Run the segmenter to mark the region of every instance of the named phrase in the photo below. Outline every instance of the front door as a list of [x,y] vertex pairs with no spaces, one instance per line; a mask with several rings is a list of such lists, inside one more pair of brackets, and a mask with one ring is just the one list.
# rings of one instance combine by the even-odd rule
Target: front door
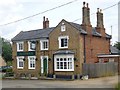
[[47,75],[48,71],[48,56],[41,56],[41,74],[45,76]]

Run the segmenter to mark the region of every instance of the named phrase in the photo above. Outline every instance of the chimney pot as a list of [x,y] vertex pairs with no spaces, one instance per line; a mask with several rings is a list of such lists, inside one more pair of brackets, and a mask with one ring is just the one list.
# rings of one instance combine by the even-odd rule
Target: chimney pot
[[100,9],[100,13],[102,13],[102,9]]
[[45,15],[43,18],[43,21],[45,21]]
[[46,20],[47,21],[49,21],[47,17]]
[[97,12],[99,12],[99,8],[97,8]]
[[88,5],[89,5],[87,2],[87,7],[88,9]]
[[85,2],[83,2],[83,7],[85,7]]

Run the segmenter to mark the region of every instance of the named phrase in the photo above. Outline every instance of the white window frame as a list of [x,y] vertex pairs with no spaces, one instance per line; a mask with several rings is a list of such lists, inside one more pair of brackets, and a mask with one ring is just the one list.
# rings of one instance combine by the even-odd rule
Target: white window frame
[[[59,48],[63,49],[64,48],[68,48],[69,41],[68,43],[69,39],[69,36],[62,36],[58,37],[59,44]],[[67,46],[62,47],[61,44],[61,39],[67,39]]]
[[[55,55],[54,58],[54,70],[57,71],[74,71],[74,55]],[[59,68],[60,66],[60,62],[63,62],[62,65],[63,63],[62,67],[63,66],[62,70],[60,67],[58,70],[57,65],[57,61],[58,63],[57,58],[59,58]],[[63,60],[63,61],[60,61],[60,58],[64,58],[62,59],[66,58],[66,61]],[[65,70],[64,66],[64,62],[65,62],[66,62],[66,66],[67,68]],[[68,58],[71,58],[71,61],[68,61]],[[72,62],[71,69],[70,66],[70,62]],[[68,63],[69,63],[69,64],[68,65]]]
[[[18,57],[17,58],[17,69],[23,69],[24,67],[24,59],[23,61],[24,57],[25,56],[20,56]],[[23,67],[20,67],[19,64],[20,61],[23,62]],[[23,60],[20,60],[21,59]]]
[[[28,56],[28,69],[35,69],[36,68],[36,56]],[[34,64],[35,67],[31,67],[30,63],[31,64],[31,59],[29,58],[34,58],[34,61],[33,60],[32,63],[34,62],[35,65]]]
[[61,32],[64,32],[66,29],[66,27],[64,23],[62,23],[61,28]]
[[[31,46],[31,41],[28,41],[28,51],[36,51],[32,49],[31,48],[30,44]],[[35,46],[36,48],[36,43]]]
[[[24,49],[24,42],[17,42],[17,51],[23,51]],[[21,46],[18,45],[22,44],[22,49],[18,48]]]
[[[48,50],[49,46],[49,40],[40,40],[40,46],[41,50]],[[43,48],[45,47],[43,46],[44,42],[47,42],[47,48]]]

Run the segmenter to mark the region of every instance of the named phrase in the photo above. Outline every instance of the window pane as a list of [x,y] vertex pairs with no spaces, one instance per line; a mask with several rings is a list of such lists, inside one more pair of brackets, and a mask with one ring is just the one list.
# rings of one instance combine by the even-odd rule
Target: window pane
[[64,46],[67,46],[67,39],[64,39]]
[[57,69],[60,69],[59,62],[57,62]]
[[63,61],[63,58],[60,58],[60,61]]
[[60,62],[60,69],[63,69],[63,62]]
[[19,67],[23,67],[23,62],[21,61],[19,61]]
[[61,39],[61,47],[64,47],[64,39]]
[[59,58],[57,58],[57,61],[59,61]]
[[64,62],[64,69],[67,69],[67,62]]

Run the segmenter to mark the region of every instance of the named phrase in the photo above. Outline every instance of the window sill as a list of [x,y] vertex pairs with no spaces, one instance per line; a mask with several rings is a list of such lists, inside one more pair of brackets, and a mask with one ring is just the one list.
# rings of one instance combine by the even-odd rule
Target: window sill
[[61,69],[57,69],[54,71],[74,71],[74,69],[69,69],[71,70],[68,69],[64,70],[66,69],[63,70]]
[[30,70],[35,70],[35,68],[27,68]]
[[16,69],[22,70],[24,68],[19,67]]

